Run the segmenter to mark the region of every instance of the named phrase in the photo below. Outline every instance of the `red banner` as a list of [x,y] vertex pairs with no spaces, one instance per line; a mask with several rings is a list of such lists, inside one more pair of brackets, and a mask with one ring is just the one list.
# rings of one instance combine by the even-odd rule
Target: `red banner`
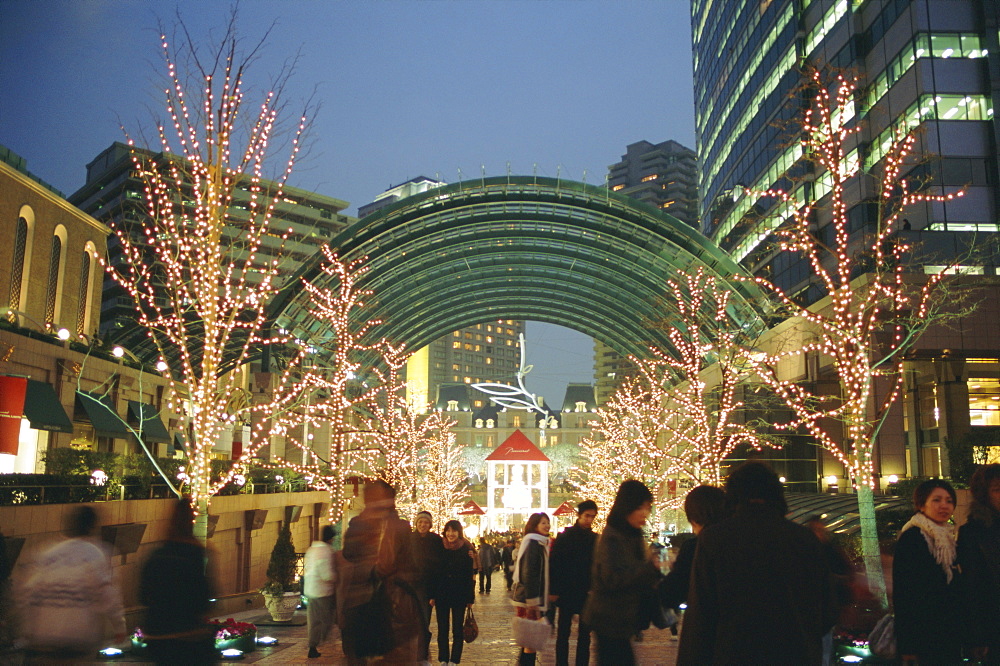
[[0,376],[0,454],[17,455],[19,436],[27,386],[27,379],[19,377]]

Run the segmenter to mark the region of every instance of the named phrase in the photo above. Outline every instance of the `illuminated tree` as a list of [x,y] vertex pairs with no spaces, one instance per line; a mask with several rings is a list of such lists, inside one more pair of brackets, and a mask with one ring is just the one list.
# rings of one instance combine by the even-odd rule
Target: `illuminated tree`
[[449,519],[457,517],[462,501],[468,496],[467,477],[463,464],[462,449],[456,442],[456,435],[451,431],[456,423],[441,413],[433,411],[428,416],[425,444],[420,456],[419,473],[417,479],[416,501],[411,507],[411,514],[419,510],[428,510],[441,523]]
[[[673,350],[651,347],[649,358],[629,357],[636,372],[623,380],[617,390],[600,410],[592,429],[592,437],[585,441],[585,471],[577,475],[582,484],[580,495],[612,499],[622,478],[636,478],[661,489],[672,480],[690,480],[691,484],[721,485],[723,460],[740,445],[756,449],[777,444],[774,437],[762,433],[765,424],[759,419],[747,420],[743,397],[747,379],[752,373],[748,359],[748,333],[731,317],[730,291],[700,270],[667,280],[667,296],[671,315],[652,324],[666,332]],[[664,498],[657,507],[664,508],[670,499]]]
[[[877,539],[873,495],[876,482],[874,465],[877,434],[903,386],[902,358],[928,326],[949,316],[943,310],[942,279],[947,270],[934,275],[906,271],[911,249],[898,235],[903,210],[916,202],[948,202],[962,192],[934,194],[911,190],[911,181],[899,175],[904,165],[912,163],[915,137],[902,125],[889,145],[879,174],[862,174],[852,138],[862,130],[858,124],[848,124],[853,113],[854,83],[840,75],[832,95],[819,72],[813,72],[809,80],[816,92],[802,122],[802,152],[814,165],[820,194],[829,193],[829,200],[800,201],[794,192],[777,189],[747,193],[771,199],[788,218],[775,229],[781,251],[798,254],[807,262],[823,298],[813,305],[803,303],[764,276],[754,280],[774,296],[782,314],[797,323],[806,341],[791,348],[753,358],[758,376],[789,406],[794,418],[783,427],[806,433],[841,462],[857,490],[865,566],[872,591],[885,606],[886,595]],[[849,228],[845,190],[850,180],[871,178],[877,191],[877,215],[868,228],[853,233]],[[814,385],[782,378],[778,364],[795,355],[816,357],[829,363],[833,381]],[[814,229],[819,211],[829,214],[830,222],[822,235]]]
[[[362,475],[362,462],[369,461],[389,443],[375,425],[371,406],[386,405],[385,394],[395,404],[393,397],[399,389],[397,372],[403,361],[400,348],[395,348],[382,339],[367,344],[370,331],[382,321],[365,319],[362,313],[373,291],[359,288],[358,281],[368,272],[363,259],[345,262],[328,245],[322,248],[325,260],[322,269],[333,287],[321,288],[307,282],[302,283],[310,298],[309,314],[324,324],[323,347],[329,366],[302,368],[300,390],[309,394],[309,400],[300,399],[295,406],[272,418],[272,429],[286,437],[286,450],[292,447],[305,452],[306,462],[301,465],[278,457],[271,461],[276,466],[289,467],[311,478],[314,485],[330,492],[330,520],[338,520],[344,505],[344,483],[349,476]],[[325,426],[330,432],[329,457],[320,456],[311,442],[296,436],[303,423],[315,430]],[[377,367],[366,367],[365,361],[380,358],[390,369],[388,374]]]
[[[265,159],[276,140],[280,109],[280,82],[253,111],[244,101],[245,77],[262,44],[243,54],[232,17],[220,46],[206,58],[189,40],[183,47],[184,61],[191,64],[190,80],[180,69],[165,36],[161,39],[169,80],[164,92],[169,120],[158,124],[160,155],[139,149],[129,138],[136,173],[145,183],[145,216],[131,224],[121,223],[115,229],[121,258],[104,264],[113,279],[131,295],[137,305],[137,319],[158,351],[160,365],[169,382],[172,410],[183,415],[188,437],[190,491],[199,515],[195,533],[204,539],[209,498],[231,479],[249,458],[280,431],[283,417],[303,401],[309,381],[301,382],[304,348],[289,353],[285,367],[271,378],[268,399],[256,398],[234,409],[234,396],[249,385],[248,364],[261,348],[286,345],[292,342],[286,334],[272,334],[264,307],[279,288],[281,244],[288,236],[274,215],[298,153],[305,124],[304,113],[290,135],[290,153],[276,179],[264,180]],[[209,460],[223,428],[238,422],[253,422],[251,438],[233,472],[223,479],[211,480]],[[248,207],[237,211],[231,208],[237,187],[250,193]],[[276,239],[280,247],[265,247]]]
[[666,457],[670,462],[670,473],[680,472],[696,484],[721,485],[723,460],[740,446],[758,450],[778,444],[775,438],[762,432],[767,425],[759,418],[747,419],[743,395],[748,392],[746,381],[752,373],[749,357],[753,352],[751,334],[732,316],[731,291],[700,268],[692,274],[680,273],[677,279],[668,279],[666,301],[670,302],[672,315],[653,324],[665,331],[673,347],[672,351],[650,346],[651,359],[630,358],[644,385],[656,391],[660,409],[655,414],[657,430],[656,439],[641,438],[638,445],[652,447],[647,453]]
[[[577,487],[576,494],[580,500],[593,499],[602,507],[609,509],[613,504],[618,488],[624,479],[640,479],[655,489],[672,468],[655,447],[659,431],[657,419],[659,400],[662,395],[658,390],[643,383],[639,378],[627,377],[603,407],[597,410],[597,419],[591,424],[591,436],[581,440],[582,465],[572,470],[571,477]],[[601,529],[606,511],[599,512],[596,529]]]

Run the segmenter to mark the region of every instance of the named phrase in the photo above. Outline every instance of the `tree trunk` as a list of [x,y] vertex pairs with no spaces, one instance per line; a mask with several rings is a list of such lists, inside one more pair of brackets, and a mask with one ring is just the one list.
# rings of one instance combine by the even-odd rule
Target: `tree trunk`
[[870,590],[883,609],[888,608],[888,604],[884,574],[880,552],[875,514],[873,489],[866,483],[856,480],[857,486],[857,497],[860,521],[862,549],[866,574]]

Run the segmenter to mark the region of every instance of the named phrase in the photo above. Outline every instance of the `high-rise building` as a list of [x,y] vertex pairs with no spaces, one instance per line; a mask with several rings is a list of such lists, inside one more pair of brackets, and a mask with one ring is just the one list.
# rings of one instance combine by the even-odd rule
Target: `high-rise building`
[[620,162],[610,166],[607,185],[611,190],[651,204],[693,227],[697,227],[698,177],[696,152],[671,139],[655,145],[644,140],[628,145]]
[[[442,337],[412,354],[406,366],[407,391],[410,402],[419,408],[434,404],[441,400],[439,389],[442,385],[457,383],[471,384],[481,382],[512,382],[520,365],[519,337],[525,330],[524,321],[498,320],[469,326]],[[363,217],[405,198],[447,184],[442,181],[420,176],[390,188],[376,197],[373,202],[359,207],[359,217]],[[488,402],[481,393],[473,399],[473,407],[478,410]]]
[[[802,63],[859,76],[858,93],[838,122],[861,128],[847,156],[867,173],[881,166],[895,131],[908,128],[916,131],[918,159],[904,168],[902,176],[944,193],[964,186],[966,196],[944,204],[927,204],[910,208],[899,232],[906,241],[941,250],[962,247],[977,233],[998,232],[997,206],[1000,189],[994,83],[1000,70],[997,26],[1000,4],[994,0],[732,0],[692,0],[697,151],[700,159],[701,229],[752,271],[765,273],[787,293],[808,304],[817,300],[821,292],[810,287],[808,266],[788,253],[776,252],[771,232],[778,216],[766,214],[769,201],[745,194],[745,189],[795,188],[798,200],[823,202],[828,186],[805,162],[792,121],[804,111],[791,95],[802,82]],[[958,324],[958,334],[924,336],[907,363],[904,397],[881,430],[878,441],[879,471],[884,475],[936,475],[949,473],[943,444],[982,426],[1000,426],[1000,331],[995,310],[981,310]],[[874,221],[878,208],[859,175],[847,193],[850,232],[858,232]],[[968,269],[969,273],[994,275],[995,257]],[[817,235],[825,233],[831,215],[821,210],[816,215]],[[825,453],[819,462],[819,474],[837,465]],[[815,380],[807,370],[802,380]]]
[[446,185],[443,181],[431,179],[424,176],[418,176],[401,184],[393,186],[377,196],[372,202],[359,207],[357,217],[362,218],[401,199]]
[[[409,398],[414,406],[423,407],[441,400],[440,386],[459,383],[468,385],[483,382],[512,383],[520,366],[520,336],[524,331],[524,321],[498,320],[466,327],[436,340],[413,354],[407,362],[406,371],[407,390]],[[488,404],[488,400],[484,394],[478,392],[472,397],[471,407],[477,410]]]
[[[284,275],[290,275],[298,265],[312,258],[320,248],[354,219],[340,213],[349,205],[345,201],[284,185],[281,200],[277,202],[271,225],[274,231],[263,239],[258,255],[265,261],[280,256]],[[85,185],[69,197],[70,202],[112,228],[128,227],[130,221],[137,222],[147,215],[144,181],[136,171],[129,146],[116,141],[87,165],[87,177]],[[105,277],[101,314],[100,337],[114,339],[121,332],[130,328],[135,316],[135,306],[130,296],[109,277]],[[234,201],[227,214],[232,222],[228,240],[235,244],[239,242],[239,221],[248,215],[251,193],[247,187],[238,187],[234,192]],[[116,236],[111,235],[108,242],[108,259],[113,264],[122,258]],[[148,152],[148,157],[156,163],[165,163],[167,155]],[[275,191],[277,184],[264,180],[261,184],[265,192]],[[253,274],[246,277],[252,283]]]
[[[607,186],[614,191],[651,204],[693,227],[698,228],[697,190],[698,166],[695,152],[675,141],[669,140],[656,144],[644,140],[628,145],[620,162],[610,165]],[[599,340],[595,340],[595,386],[598,404],[603,405],[614,392],[622,378],[629,372],[630,363],[627,358]]]

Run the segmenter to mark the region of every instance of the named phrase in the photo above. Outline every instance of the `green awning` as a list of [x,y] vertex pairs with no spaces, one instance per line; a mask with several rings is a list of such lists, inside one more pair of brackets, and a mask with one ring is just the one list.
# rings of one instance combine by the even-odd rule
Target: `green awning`
[[125,422],[117,413],[108,398],[103,395],[77,390],[77,397],[88,417],[97,435],[114,438],[127,438],[133,434]]
[[170,437],[166,427],[159,416],[158,411],[153,405],[136,401],[129,401],[129,410],[132,415],[140,424],[137,429],[140,430],[143,439],[147,442],[153,442],[170,443]]
[[24,414],[33,429],[69,433],[73,432],[72,422],[67,415],[53,387],[47,383],[39,381],[28,379],[24,408]]

